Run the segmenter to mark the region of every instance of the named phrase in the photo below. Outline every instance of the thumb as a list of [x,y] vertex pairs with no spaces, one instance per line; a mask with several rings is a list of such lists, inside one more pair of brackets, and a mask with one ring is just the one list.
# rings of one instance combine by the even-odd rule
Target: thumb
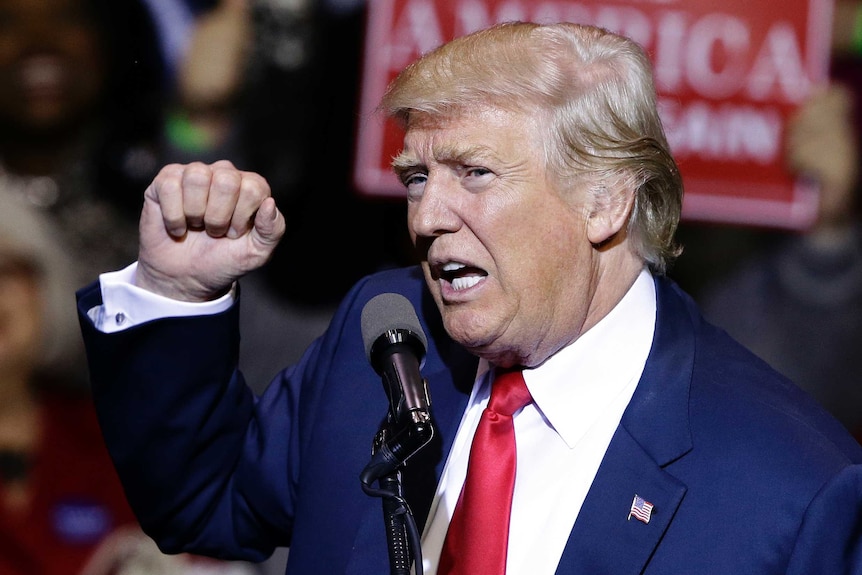
[[274,248],[284,234],[286,227],[285,219],[277,207],[274,198],[268,197],[261,204],[255,216],[253,229],[252,231],[253,241],[270,250]]

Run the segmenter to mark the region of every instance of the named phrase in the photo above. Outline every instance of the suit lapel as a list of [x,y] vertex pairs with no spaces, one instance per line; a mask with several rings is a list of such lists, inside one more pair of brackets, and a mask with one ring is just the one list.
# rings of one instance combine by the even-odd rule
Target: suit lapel
[[[688,397],[694,358],[694,336],[689,316],[680,297],[665,279],[657,279],[658,312],[654,342],[640,382],[611,442],[575,524],[557,571],[557,575],[573,575],[585,573],[613,573],[617,575],[634,575],[642,572],[670,523],[686,492],[686,486],[662,468],[686,454],[692,446],[688,415]],[[636,494],[653,505],[648,523],[629,515]]]
[[[561,559],[556,575],[573,575],[587,573],[612,573],[616,575],[640,574],[661,539],[685,493],[685,486],[660,469],[624,429],[619,428],[581,510]],[[647,523],[630,514],[636,494],[653,506]]]

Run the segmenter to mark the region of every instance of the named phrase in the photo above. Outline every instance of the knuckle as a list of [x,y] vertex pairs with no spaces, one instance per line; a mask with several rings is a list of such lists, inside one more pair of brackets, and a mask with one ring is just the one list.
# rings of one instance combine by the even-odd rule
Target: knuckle
[[233,193],[239,189],[240,185],[240,175],[235,169],[218,169],[213,171],[211,185],[214,191],[221,193]]
[[265,179],[258,174],[252,173],[244,173],[242,181],[242,187],[245,192],[250,194],[257,199],[261,200],[270,195],[269,187]]
[[209,185],[212,175],[209,167],[199,162],[191,163],[184,169],[182,177],[183,185],[191,187],[204,187]]

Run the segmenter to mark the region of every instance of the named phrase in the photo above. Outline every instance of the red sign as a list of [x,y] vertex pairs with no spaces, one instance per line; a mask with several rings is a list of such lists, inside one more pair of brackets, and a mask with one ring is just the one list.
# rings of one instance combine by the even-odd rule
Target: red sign
[[388,165],[401,146],[401,133],[374,113],[389,81],[414,58],[450,39],[505,20],[570,21],[595,24],[631,37],[645,47],[653,61],[661,114],[672,150],[678,162],[685,185],[683,218],[800,229],[810,224],[817,210],[817,190],[812,184],[792,179],[783,166],[783,142],[787,118],[809,93],[813,85],[828,79],[833,0],[672,0],[541,1],[537,0],[370,0],[369,5],[354,181],[360,193],[375,196],[403,196],[405,192]]

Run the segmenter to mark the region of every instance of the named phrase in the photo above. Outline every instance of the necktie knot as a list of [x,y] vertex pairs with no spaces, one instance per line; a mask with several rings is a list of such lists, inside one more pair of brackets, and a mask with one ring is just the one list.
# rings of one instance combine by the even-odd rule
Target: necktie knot
[[495,379],[492,383],[488,409],[501,415],[510,416],[526,405],[532,402],[532,397],[526,386],[521,369],[497,369]]

